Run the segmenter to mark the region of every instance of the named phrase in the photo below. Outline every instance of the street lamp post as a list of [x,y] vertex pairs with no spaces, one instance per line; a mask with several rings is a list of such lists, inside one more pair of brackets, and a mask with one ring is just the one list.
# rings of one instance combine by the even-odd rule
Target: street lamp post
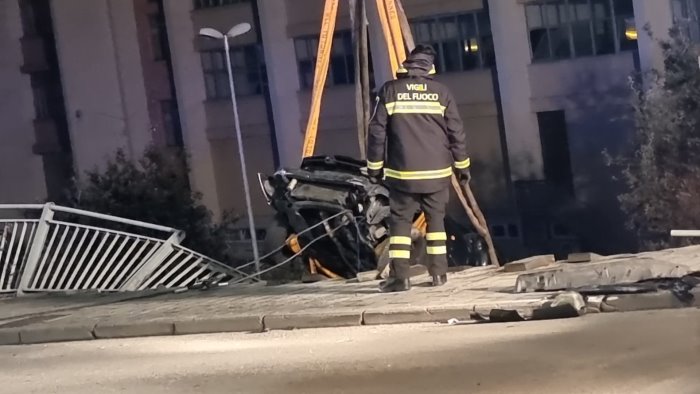
[[246,33],[252,29],[250,23],[240,23],[233,27],[225,34],[211,28],[203,28],[198,32],[202,36],[217,39],[223,39],[224,43],[226,63],[230,88],[232,107],[234,115],[236,134],[244,188],[248,218],[255,264],[256,274],[260,273],[260,262],[257,237],[253,215],[251,200],[250,189],[248,180],[246,163],[244,153],[235,89],[230,54],[229,40]]

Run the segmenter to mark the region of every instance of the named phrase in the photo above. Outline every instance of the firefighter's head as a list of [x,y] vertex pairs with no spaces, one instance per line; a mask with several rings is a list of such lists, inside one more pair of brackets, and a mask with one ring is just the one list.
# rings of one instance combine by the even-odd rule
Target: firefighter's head
[[414,74],[415,75],[430,75],[436,73],[434,64],[436,53],[432,46],[423,44],[418,44],[411,52],[401,68],[397,72],[397,76],[402,76]]
[[418,44],[411,52],[409,56],[413,58],[419,57],[428,60],[433,63],[436,56],[436,52],[432,46],[425,44]]

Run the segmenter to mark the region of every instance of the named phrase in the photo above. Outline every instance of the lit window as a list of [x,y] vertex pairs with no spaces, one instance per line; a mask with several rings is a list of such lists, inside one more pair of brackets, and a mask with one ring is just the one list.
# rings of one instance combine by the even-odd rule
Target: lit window
[[617,53],[623,51],[637,49],[637,33],[634,21],[633,0],[540,0],[525,5],[525,11],[533,60],[549,60]]

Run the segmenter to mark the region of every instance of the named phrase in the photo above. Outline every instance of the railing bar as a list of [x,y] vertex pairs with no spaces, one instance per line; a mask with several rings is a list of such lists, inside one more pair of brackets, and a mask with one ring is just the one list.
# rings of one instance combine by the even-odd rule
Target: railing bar
[[[122,268],[122,267],[126,261],[132,254],[137,245],[142,241],[138,240],[132,240],[132,243],[130,247],[124,255],[116,266],[111,270],[110,274],[107,278],[104,283],[103,290],[109,289],[109,286],[112,282],[112,280],[115,276]],[[129,241],[125,240],[125,243]]]
[[123,237],[117,249],[113,254],[109,261],[101,271],[95,282],[94,288],[103,289],[102,281],[107,273],[110,271],[114,272],[113,271],[112,265],[116,262],[125,246],[126,246],[129,239],[128,237]]
[[[134,255],[130,262],[124,268],[114,281],[114,289],[118,291],[119,284],[126,274],[131,271],[133,265],[139,261],[141,256],[150,245],[151,247],[151,241],[145,241],[143,245],[136,255]],[[142,259],[145,261],[159,248],[157,242],[151,249],[147,255],[146,259]]]
[[21,275],[23,271],[30,254],[30,250],[32,246],[37,232],[38,226],[38,222],[33,224],[32,224],[31,228],[30,235],[27,245],[28,245],[28,247],[25,254],[22,259],[19,267],[17,271]]
[[[16,225],[15,225],[13,230],[9,224],[5,224],[3,232],[3,240],[2,251],[4,255],[4,263],[2,257],[0,257],[0,288],[4,287],[4,281],[6,274],[10,267],[9,267],[12,255],[12,250],[13,248]],[[5,243],[7,235],[8,227],[10,227],[10,236],[9,245],[7,248],[7,253],[5,253]]]
[[169,227],[157,225],[140,221],[117,217],[115,216],[71,208],[59,206],[53,206],[53,212],[62,212],[91,217],[108,221],[111,221],[134,226],[141,227],[153,230],[171,233],[175,233],[179,231]]
[[45,205],[41,204],[0,204],[0,210],[6,209],[7,210],[20,210],[43,209]]
[[[5,254],[5,248],[8,229],[8,225],[4,225],[3,228],[2,234],[0,240],[0,270],[4,270],[5,265],[3,262],[3,258]],[[2,282],[0,282],[0,289],[2,286]]]
[[[159,281],[158,285],[164,284],[173,276],[182,268],[188,263],[190,259],[193,259],[193,256],[189,255],[191,256],[186,256],[174,267],[162,277]],[[168,286],[166,285],[166,287],[170,287]]]
[[57,246],[52,255],[51,260],[46,270],[46,274],[41,282],[41,289],[46,288],[50,278],[54,276],[52,272],[58,257],[61,253],[61,249],[64,243],[70,229],[68,227],[64,227],[63,233]]
[[[35,274],[30,288],[35,290],[38,286],[37,282],[38,283],[41,279],[42,275],[42,269],[47,261],[54,243],[57,235],[60,230],[60,226],[55,226],[57,227],[49,228],[49,232],[54,231],[51,237],[48,245],[45,250],[42,250],[43,258],[41,262],[37,265]],[[36,247],[43,248],[43,244]]]
[[[82,272],[79,278],[75,284],[71,286],[72,288],[79,289],[84,282],[85,277],[97,258],[104,245],[110,234],[105,234],[101,239],[96,249],[96,253],[90,253],[92,250],[92,246],[98,237],[103,234],[96,231],[87,250],[86,257],[89,253],[91,255],[90,259],[86,262],[85,269],[81,269]],[[82,259],[79,267],[82,268]]]
[[[70,282],[65,282],[69,272],[73,272],[75,277],[75,273],[78,267],[73,265],[78,256],[81,252],[82,247],[89,233],[88,229],[83,229],[83,234],[75,250],[75,253],[73,253],[65,271],[63,273],[57,285],[60,288],[68,289]],[[76,229],[76,235],[80,230],[81,229]]]
[[195,268],[201,268],[200,263],[204,260],[200,258],[197,260],[175,278],[167,284],[166,283],[166,287],[171,287],[181,280],[190,272]]
[[[91,273],[87,280],[82,288],[88,289],[93,288],[92,284],[95,277],[100,270],[104,264],[117,241],[119,237],[115,235],[107,248],[101,256],[99,261],[94,269],[91,269]],[[104,237],[108,238],[110,234],[108,234]]]
[[11,287],[16,273],[17,267],[20,262],[20,257],[24,249],[23,247],[28,225],[28,223],[22,223],[22,230],[19,241],[16,253],[12,263],[10,269],[8,276],[8,286]]
[[35,219],[0,219],[0,223],[37,223],[41,220]]
[[117,230],[113,230],[99,227],[80,224],[62,221],[54,220],[50,220],[49,223],[82,228],[108,233],[127,236],[131,237],[151,240],[156,241],[164,241],[161,239],[140,235],[122,231]]
[[158,270],[154,272],[148,280],[144,281],[144,285],[140,286],[142,288],[148,284],[149,285],[157,279],[167,268],[171,264],[179,258],[179,256],[183,254],[185,252],[181,251],[176,252],[171,258],[164,262]]
[[182,287],[188,286],[186,285],[196,280],[199,276],[200,275],[208,270],[209,269],[205,266],[201,266],[197,271],[188,278],[186,280],[182,281],[183,284]]
[[[62,256],[56,269],[56,274],[51,276],[51,280],[48,287],[53,289],[55,284],[58,278],[60,273],[62,278],[66,273],[62,273],[62,269],[68,257],[72,260],[77,253],[73,254],[72,249],[74,243],[77,236],[81,229],[73,229],[73,233],[65,250]],[[66,272],[70,270],[71,266],[69,263],[66,267]],[[71,227],[66,227],[67,231]]]

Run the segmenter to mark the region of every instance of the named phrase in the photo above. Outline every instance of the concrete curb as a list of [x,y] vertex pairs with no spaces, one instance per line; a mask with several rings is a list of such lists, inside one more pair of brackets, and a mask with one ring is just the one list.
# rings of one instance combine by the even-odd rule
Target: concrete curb
[[434,316],[430,314],[426,308],[407,308],[388,311],[366,311],[363,315],[363,321],[364,325],[388,325],[401,324],[424,323],[437,322]]
[[154,321],[150,322],[141,322],[129,324],[97,324],[94,329],[94,335],[96,339],[109,339],[124,338],[174,335],[174,323],[167,321]]
[[298,314],[294,314],[268,315],[263,317],[264,327],[265,330],[282,330],[299,329],[322,328],[344,327],[349,326],[358,326],[362,325],[362,312],[349,313],[318,313],[312,314],[308,313]]
[[82,341],[95,339],[93,333],[94,325],[81,325],[77,326],[47,327],[32,328],[31,327],[19,330],[21,344],[35,344],[59,342]]
[[[470,320],[472,312],[487,311],[495,308],[499,309],[531,310],[538,307],[538,302],[528,301],[526,302],[507,302],[498,304],[454,305],[432,308],[402,308],[390,310],[375,310],[333,312],[301,313],[236,316],[219,316],[203,319],[187,319],[159,320],[121,324],[92,322],[84,324],[52,327],[44,324],[17,328],[0,329],[0,346],[33,344],[100,339],[111,339],[156,336],[187,335],[232,332],[262,332],[266,330],[282,330],[401,324],[430,323],[444,323],[453,318],[462,321]],[[607,297],[601,310],[605,312],[623,312],[653,309],[670,309],[690,306],[681,304],[668,290],[656,293],[615,296]],[[700,288],[693,292],[696,297],[694,306],[700,306]],[[547,301],[543,299],[539,305]]]
[[19,329],[0,329],[0,346],[17,345],[21,344]]
[[174,322],[174,335],[204,334],[230,332],[262,332],[264,329],[263,320],[263,316],[258,316],[239,316],[227,318],[216,318],[201,320],[196,319],[181,321]]

